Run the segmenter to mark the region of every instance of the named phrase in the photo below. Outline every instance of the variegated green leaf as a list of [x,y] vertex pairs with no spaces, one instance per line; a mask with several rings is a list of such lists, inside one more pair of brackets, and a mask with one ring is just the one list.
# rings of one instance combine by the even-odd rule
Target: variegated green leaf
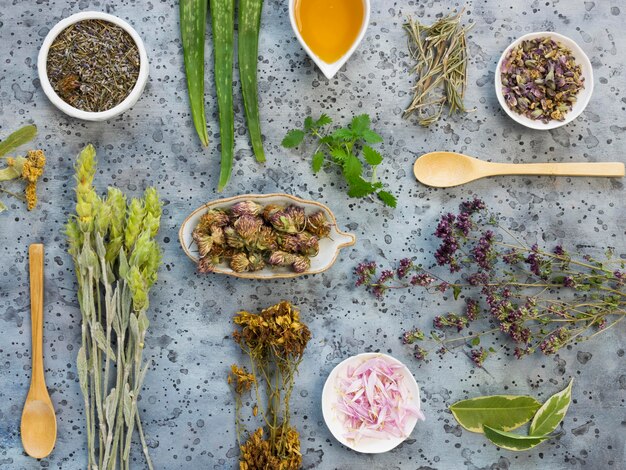
[[460,401],[450,406],[451,412],[462,427],[472,432],[482,433],[484,425],[507,431],[515,429],[531,420],[536,411],[540,408],[541,404],[531,397],[527,396],[495,395],[493,396],[486,396]]
[[539,436],[532,436],[520,435],[495,429],[488,426],[484,426],[484,433],[486,437],[498,447],[514,451],[524,451],[532,448],[552,437],[551,435]]
[[84,347],[81,347],[78,352],[77,359],[77,368],[80,387],[82,392],[86,398],[88,394],[88,380],[89,368]]
[[564,417],[568,409],[571,402],[571,394],[573,378],[566,388],[560,392],[555,394],[546,401],[536,413],[531,423],[529,434],[533,436],[540,436],[552,433],[558,426]]

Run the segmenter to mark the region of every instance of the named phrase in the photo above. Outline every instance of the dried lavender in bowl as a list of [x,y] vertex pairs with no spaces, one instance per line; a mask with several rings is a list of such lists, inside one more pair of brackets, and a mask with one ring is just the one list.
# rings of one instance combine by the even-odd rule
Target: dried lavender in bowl
[[584,88],[584,79],[581,68],[568,48],[548,37],[544,37],[522,41],[508,52],[501,66],[501,73],[502,93],[510,109],[533,120],[540,120],[545,123],[555,120],[561,121],[565,119],[566,113],[570,111],[576,101],[579,91]]

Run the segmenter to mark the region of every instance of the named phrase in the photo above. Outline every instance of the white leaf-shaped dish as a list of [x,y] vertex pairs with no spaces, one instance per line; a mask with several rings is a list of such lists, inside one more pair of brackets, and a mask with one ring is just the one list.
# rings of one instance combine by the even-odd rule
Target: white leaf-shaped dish
[[226,209],[239,202],[249,200],[265,206],[269,204],[285,205],[294,204],[304,208],[307,215],[320,210],[324,213],[331,226],[330,237],[320,240],[320,249],[318,255],[311,258],[311,266],[309,270],[303,273],[295,273],[288,267],[267,267],[260,271],[252,272],[236,273],[225,263],[217,266],[213,272],[242,278],[259,279],[271,279],[290,278],[308,274],[317,274],[325,271],[333,265],[342,248],[353,245],[357,239],[353,234],[345,233],[338,229],[335,217],[331,210],[326,206],[317,202],[303,199],[287,194],[268,194],[264,195],[252,194],[245,194],[237,196],[213,201],[200,207],[191,213],[184,221],[179,231],[179,240],[186,255],[194,262],[198,262],[197,249],[193,241],[192,233],[202,215],[211,209]]

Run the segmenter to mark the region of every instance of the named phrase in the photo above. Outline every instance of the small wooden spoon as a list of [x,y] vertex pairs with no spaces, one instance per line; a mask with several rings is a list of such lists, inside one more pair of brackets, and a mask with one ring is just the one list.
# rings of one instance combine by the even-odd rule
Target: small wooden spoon
[[24,449],[29,456],[39,459],[44,458],[50,454],[55,445],[57,429],[54,409],[45,384],[43,361],[43,295],[44,291],[43,274],[44,251],[42,244],[31,244],[29,250],[32,339],[32,366],[30,387],[22,414],[21,427],[21,438]]
[[623,177],[625,173],[625,165],[619,162],[587,163],[549,163],[515,164],[486,162],[478,159],[454,152],[439,151],[425,154],[418,158],[414,165],[414,173],[417,180],[426,185],[436,187],[451,187],[467,183],[487,176],[504,175],[535,175]]

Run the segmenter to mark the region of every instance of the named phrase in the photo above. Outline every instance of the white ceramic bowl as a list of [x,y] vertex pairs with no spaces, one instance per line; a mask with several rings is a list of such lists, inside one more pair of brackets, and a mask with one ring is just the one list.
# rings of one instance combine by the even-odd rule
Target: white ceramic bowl
[[319,243],[319,252],[317,256],[311,257],[311,264],[310,269],[303,273],[295,273],[288,267],[267,267],[259,271],[238,273],[234,271],[225,263],[216,267],[213,272],[241,278],[260,279],[269,279],[290,278],[310,274],[316,274],[327,270],[334,264],[342,248],[354,245],[356,239],[354,235],[342,232],[338,227],[333,213],[328,207],[318,202],[302,199],[295,196],[284,194],[268,194],[264,195],[246,194],[217,200],[208,203],[193,211],[182,224],[179,233],[179,240],[186,255],[194,262],[198,262],[197,248],[193,240],[193,231],[202,215],[211,209],[228,209],[238,202],[249,200],[265,206],[269,204],[286,205],[293,204],[304,208],[307,215],[320,210],[323,211],[331,227],[329,238],[321,239]]
[[[103,121],[114,117],[130,109],[137,101],[147,82],[149,71],[149,65],[146,51],[143,41],[135,30],[125,21],[115,16],[101,12],[90,11],[77,13],[57,23],[49,32],[45,38],[38,56],[38,73],[43,90],[52,103],[59,109],[70,116],[89,121]],[[140,68],[137,80],[129,95],[120,103],[111,109],[100,112],[92,112],[81,110],[72,106],[59,97],[52,87],[47,74],[47,58],[50,46],[60,33],[69,26],[80,21],[94,19],[108,21],[126,30],[137,45],[140,58]]]
[[[594,86],[593,70],[589,59],[585,53],[578,45],[575,41],[565,36],[552,32],[534,32],[523,36],[514,41],[510,46],[506,48],[498,62],[495,73],[495,89],[498,100],[502,108],[512,119],[525,126],[533,129],[542,130],[548,130],[560,127],[569,123],[579,116],[583,111],[587,105],[591,97]],[[501,82],[501,67],[503,62],[511,49],[523,41],[534,39],[541,37],[549,37],[571,50],[577,64],[581,65],[581,71],[584,78],[584,88],[580,90],[577,96],[577,100],[572,109],[565,116],[563,121],[552,120],[546,124],[540,120],[533,120],[510,109],[503,95],[502,90],[503,86]]]
[[[408,437],[392,437],[388,439],[362,438],[356,443],[345,438],[346,429],[334,407],[338,399],[337,380],[338,376],[345,375],[349,366],[356,367],[368,360],[377,357],[382,357],[388,361],[402,366],[401,370],[414,405],[421,410],[421,404],[418,384],[410,371],[403,363],[389,355],[378,353],[363,353],[348,358],[337,365],[330,373],[324,385],[322,393],[322,411],[326,425],[336,439],[342,444],[358,452],[374,454],[390,451],[402,443]],[[418,421],[418,417],[411,417],[409,435]]]
[[351,48],[338,60],[332,63],[328,63],[324,61],[315,54],[304,41],[298,29],[295,12],[295,5],[297,0],[289,0],[289,14],[291,25],[295,35],[303,48],[309,56],[315,63],[326,77],[330,79],[336,74],[347,61],[358,47],[365,35],[370,20],[371,8],[370,0],[363,0],[364,12],[363,24],[355,41]]

